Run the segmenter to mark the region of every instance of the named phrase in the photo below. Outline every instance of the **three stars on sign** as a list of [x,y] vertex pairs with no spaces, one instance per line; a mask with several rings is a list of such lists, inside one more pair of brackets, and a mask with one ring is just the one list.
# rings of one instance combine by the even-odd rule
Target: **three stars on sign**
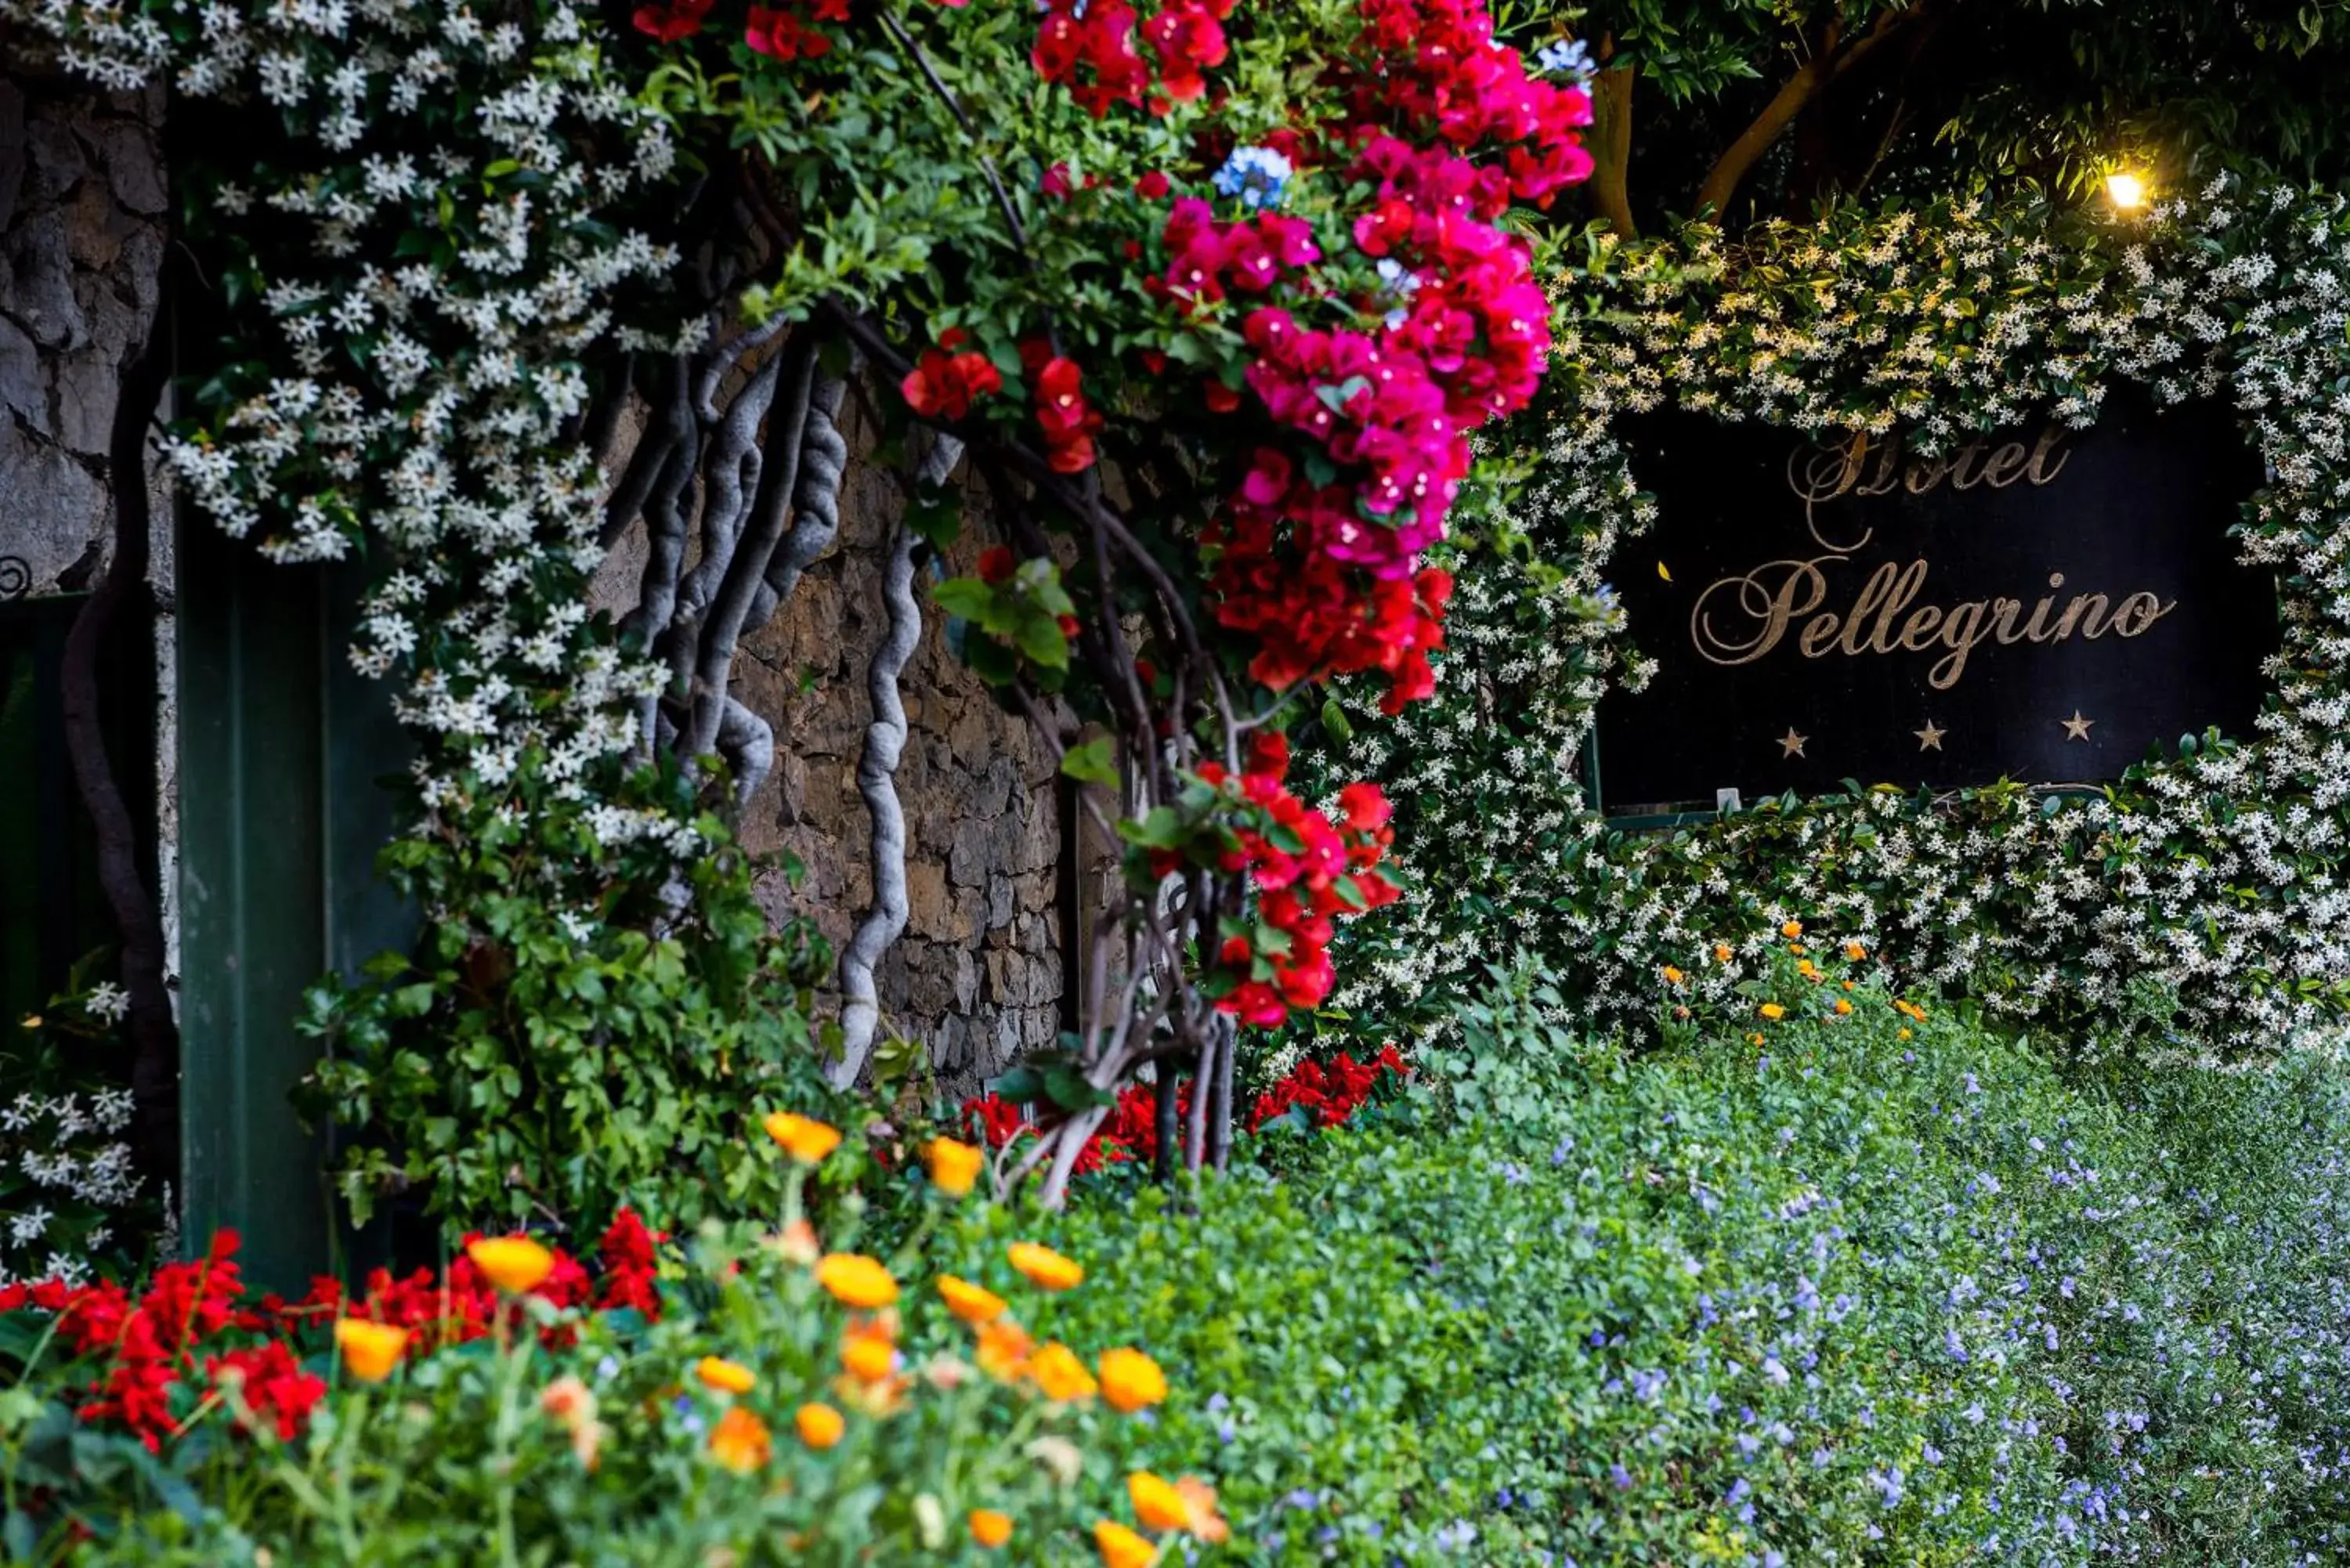
[[[2077,706],[2072,717],[2054,721],[2065,730],[2067,742],[2089,742],[2089,730],[2098,722],[2085,717]],[[1910,732],[1918,740],[1918,752],[1943,751],[1942,741],[1949,732],[1929,718],[1924,727]],[[1810,738],[1790,726],[1786,733],[1775,741],[1782,750],[1783,761],[1805,757],[1805,745]]]

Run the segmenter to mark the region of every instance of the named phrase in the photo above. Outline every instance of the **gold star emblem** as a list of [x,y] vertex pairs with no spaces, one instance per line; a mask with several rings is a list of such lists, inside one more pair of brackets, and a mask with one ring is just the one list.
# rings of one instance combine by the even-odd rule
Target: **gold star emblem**
[[2069,719],[2058,721],[2067,732],[2067,740],[2086,742],[2089,738],[2088,731],[2095,722],[2084,717],[2076,706],[2074,714]]
[[1783,759],[1804,757],[1807,737],[1797,732],[1791,727],[1786,734],[1778,741],[1783,752]]
[[1921,752],[1928,750],[1940,751],[1942,740],[1947,732],[1938,726],[1929,719],[1925,728],[1911,732],[1919,740]]

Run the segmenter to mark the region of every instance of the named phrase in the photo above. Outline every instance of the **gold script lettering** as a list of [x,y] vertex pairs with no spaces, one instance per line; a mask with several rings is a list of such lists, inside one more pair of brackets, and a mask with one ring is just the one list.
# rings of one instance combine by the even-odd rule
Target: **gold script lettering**
[[[1810,560],[1783,560],[1766,563],[1740,576],[1722,578],[1709,586],[1691,610],[1691,638],[1701,655],[1715,664],[1732,666],[1750,662],[1770,652],[1780,642],[1791,620],[1814,613],[1826,595],[1826,581],[1819,567],[1822,561],[1840,561],[1846,557],[1831,556]],[[1715,615],[1740,617],[1752,623],[1742,641],[1735,625],[1728,634],[1714,629]],[[1716,605],[1717,596],[1729,589],[1731,597]],[[1769,580],[1774,574],[1779,577],[1774,587]],[[1795,602],[1798,592],[1804,595],[1801,604]]]
[[1823,507],[1847,496],[1874,497],[1900,489],[1912,495],[1924,495],[1947,483],[1960,493],[1981,486],[2001,491],[2022,481],[2037,488],[2056,480],[2072,455],[2064,446],[2069,431],[2054,424],[2044,427],[2029,450],[2022,441],[1983,436],[1946,455],[1908,457],[1901,433],[1879,440],[1859,431],[1831,444],[1801,444],[1790,452],[1785,471],[1790,490],[1804,504],[1807,529],[1824,550],[1849,556],[1868,545],[1874,530],[1864,524],[1856,538],[1838,541],[1824,531]]
[[[1719,666],[1750,664],[1775,649],[1797,622],[1796,649],[1804,659],[1819,659],[1834,650],[1849,657],[1945,649],[1929,670],[1929,681],[1936,690],[1950,690],[1962,678],[1973,649],[1988,641],[2052,643],[2113,634],[2125,639],[2141,636],[2178,605],[2144,589],[2125,596],[2109,615],[2107,594],[2074,595],[2059,614],[2054,593],[2040,597],[2019,628],[2023,602],[2009,597],[1962,602],[1946,608],[1928,602],[1910,608],[1927,587],[1930,567],[1926,559],[1876,565],[1844,613],[1824,607],[1830,589],[1825,567],[1846,564],[1849,556],[1835,554],[1763,563],[1746,574],[1717,579],[1700,595],[1690,619],[1692,640],[1701,657]],[[2049,588],[2063,588],[2064,574],[2050,574]]]

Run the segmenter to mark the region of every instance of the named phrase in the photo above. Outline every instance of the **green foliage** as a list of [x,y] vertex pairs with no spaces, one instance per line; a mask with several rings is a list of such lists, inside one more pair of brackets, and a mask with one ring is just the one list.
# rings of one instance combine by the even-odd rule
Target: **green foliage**
[[1636,1060],[1568,1032],[1556,991],[1527,982],[1478,1005],[1416,1110],[1368,1131],[1330,1134],[1286,1180],[1242,1174],[1203,1189],[1199,1211],[1149,1194],[1132,1210],[1079,1210],[1053,1231],[1094,1271],[1043,1323],[1074,1335],[1115,1320],[1167,1365],[1176,1393],[1134,1458],[1208,1453],[1234,1525],[1261,1562],[1895,1563],[2307,1563],[2344,1550],[2350,1407],[2340,1294],[2350,1075],[2314,1059],[2266,1075],[2181,1070],[2105,1084],[2066,1081],[2033,1045],[1938,1008],[1908,1023],[1866,987],[1846,1018],[1788,962],[1755,986],[1790,1009],[1758,1051],[1731,1022],[1675,1055]]
[[[569,1224],[629,1205],[664,1226],[775,1208],[777,1168],[742,1136],[759,1112],[785,1105],[817,1110],[827,1102],[810,992],[830,961],[824,943],[804,921],[774,932],[754,890],[764,868],[710,815],[693,819],[707,849],[665,885],[647,871],[658,847],[600,844],[592,815],[546,811],[482,815],[439,837],[396,840],[380,863],[395,888],[432,917],[418,952],[380,956],[354,987],[330,980],[313,990],[303,1027],[329,1044],[302,1097],[346,1129],[336,1182],[355,1220],[364,1222],[385,1194],[418,1188],[429,1210],[457,1228],[552,1217]],[[550,901],[540,889],[586,880],[598,888],[589,920]],[[517,787],[533,795],[547,787],[533,763]]]

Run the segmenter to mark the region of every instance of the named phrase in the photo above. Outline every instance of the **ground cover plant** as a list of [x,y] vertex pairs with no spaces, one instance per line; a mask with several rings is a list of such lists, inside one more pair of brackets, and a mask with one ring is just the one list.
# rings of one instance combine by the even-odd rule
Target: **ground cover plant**
[[[2317,1059],[2271,1073],[2064,1069],[2042,1042],[1836,977],[1861,966],[1784,950],[1773,971],[1662,1055],[1634,1059],[1563,1026],[1564,998],[1537,985],[1479,1006],[1420,1095],[1324,1137],[1288,1176],[1234,1175],[1199,1213],[1146,1194],[1137,1212],[1081,1206],[1047,1234],[1099,1257],[1094,1293],[1056,1303],[1046,1323],[1073,1335],[1116,1319],[1180,1385],[1148,1436],[1203,1460],[1253,1561],[1822,1563],[2324,1563],[2350,1542],[2350,1302],[2343,1282],[2350,1178],[2350,1076]],[[974,1215],[966,1241],[983,1251],[1012,1221]],[[1669,1023],[1675,985],[1655,982]]]

